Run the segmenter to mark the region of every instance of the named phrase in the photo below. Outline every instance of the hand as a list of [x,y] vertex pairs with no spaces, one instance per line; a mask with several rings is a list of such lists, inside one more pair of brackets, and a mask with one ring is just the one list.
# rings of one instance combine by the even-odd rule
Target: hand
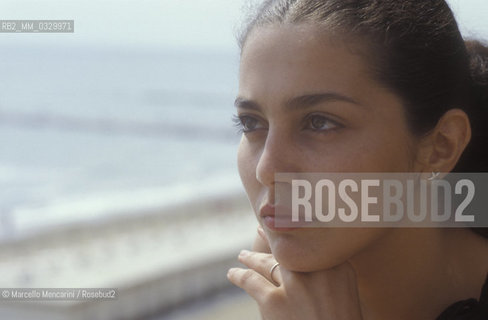
[[275,268],[272,275],[270,273],[271,267],[277,262],[271,254],[247,251],[243,250],[239,256],[239,261],[246,265],[250,269],[234,268],[229,270],[228,277],[230,281],[247,292],[257,303],[264,320],[358,320],[362,319],[357,289],[355,272],[348,262],[331,269],[308,273],[302,273],[289,271],[280,266]]

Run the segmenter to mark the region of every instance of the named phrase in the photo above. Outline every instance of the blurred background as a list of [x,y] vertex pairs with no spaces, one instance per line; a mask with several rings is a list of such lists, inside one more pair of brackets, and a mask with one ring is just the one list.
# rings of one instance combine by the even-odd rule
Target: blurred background
[[[74,33],[0,33],[0,288],[119,288],[117,301],[22,302],[0,301],[0,319],[257,319],[257,311],[251,300],[227,282],[225,275],[228,268],[237,265],[236,257],[240,249],[251,247],[256,224],[239,181],[235,160],[239,136],[232,125],[233,103],[237,88],[239,54],[234,34],[250,3],[246,0],[147,0],[143,1],[45,0],[39,1],[3,0],[0,4],[0,20],[51,19],[74,20]],[[484,0],[450,0],[463,32],[466,37],[488,39],[488,3]]]

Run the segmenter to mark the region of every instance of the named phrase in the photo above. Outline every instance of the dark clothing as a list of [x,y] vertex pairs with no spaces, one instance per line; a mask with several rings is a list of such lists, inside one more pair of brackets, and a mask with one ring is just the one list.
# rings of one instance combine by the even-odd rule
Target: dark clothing
[[449,306],[436,320],[488,320],[488,274],[487,278],[483,287],[481,293],[479,301],[473,298],[457,302]]

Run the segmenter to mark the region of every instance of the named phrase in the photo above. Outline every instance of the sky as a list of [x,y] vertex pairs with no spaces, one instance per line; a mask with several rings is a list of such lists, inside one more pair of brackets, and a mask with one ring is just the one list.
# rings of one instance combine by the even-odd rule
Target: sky
[[[163,47],[217,50],[236,50],[235,29],[243,15],[243,8],[246,4],[258,0],[131,0],[1,0],[0,5],[0,19],[75,19],[75,32],[71,34],[0,34],[0,43],[9,44],[41,44],[72,45]],[[448,0],[456,14],[463,34],[470,36],[488,38],[488,20],[486,16],[488,9],[488,0]]]
[[1,34],[0,42],[17,43],[41,43],[107,45],[133,45],[155,47],[182,47],[224,50],[232,49],[236,44],[233,32],[238,23],[244,0],[141,0],[137,1],[93,0],[1,0],[0,5],[0,19],[75,19],[75,34]]

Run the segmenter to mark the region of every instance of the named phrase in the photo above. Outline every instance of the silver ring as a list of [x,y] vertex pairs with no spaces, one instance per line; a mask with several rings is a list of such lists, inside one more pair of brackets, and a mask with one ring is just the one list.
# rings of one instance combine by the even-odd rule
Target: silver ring
[[277,282],[273,279],[273,274],[274,270],[281,264],[278,262],[276,262],[270,269],[269,274],[270,272],[270,278],[273,282]]
[[431,181],[434,180],[438,175],[439,177],[440,172],[436,172],[432,171],[431,175],[432,176],[427,179],[427,180]]

